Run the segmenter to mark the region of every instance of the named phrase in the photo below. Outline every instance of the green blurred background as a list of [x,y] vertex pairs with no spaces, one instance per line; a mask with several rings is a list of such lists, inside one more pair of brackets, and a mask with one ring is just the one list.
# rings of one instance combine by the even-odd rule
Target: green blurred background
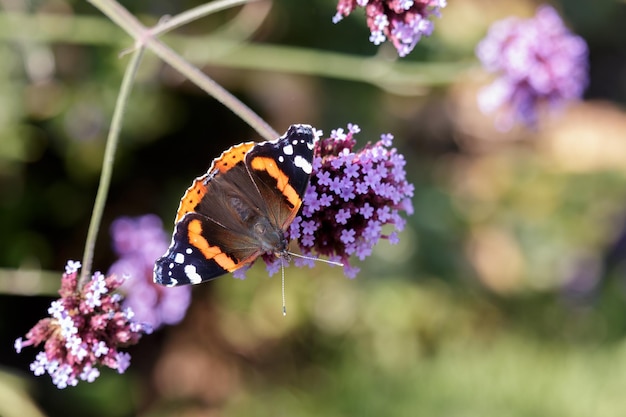
[[[27,369],[37,349],[15,354],[12,343],[46,313],[61,272],[68,259],[80,259],[98,181],[108,126],[127,58],[118,55],[133,42],[86,2],[74,0],[0,0],[0,286],[0,366],[0,416],[428,416],[439,417],[626,416],[626,55],[626,2],[570,0],[554,3],[571,29],[585,38],[590,47],[590,84],[584,101],[543,119],[537,130],[495,131],[492,119],[478,112],[475,92],[491,80],[476,64],[472,50],[493,21],[509,15],[531,16],[539,3],[529,1],[451,0],[431,37],[423,40],[391,77],[366,59],[344,60],[329,52],[367,57],[389,64],[397,58],[391,45],[372,46],[362,11],[333,26],[336,3],[330,0],[263,2],[205,18],[163,39],[244,101],[281,133],[292,123],[309,123],[326,132],[351,122],[361,125],[360,145],[390,131],[408,161],[407,174],[416,187],[414,210],[398,246],[380,243],[355,280],[345,279],[337,268],[286,269],[288,316],[281,315],[280,281],[258,264],[243,282],[226,277],[195,288],[187,316],[181,324],[158,331],[130,350],[134,360],[126,375],[105,371],[96,382],[58,391],[47,376],[35,377]],[[244,140],[260,139],[246,124],[148,52],[143,62],[124,123],[109,200],[96,250],[95,268],[106,271],[114,260],[107,228],[116,217],[158,213],[169,230],[182,192],[224,148]],[[148,25],[197,5],[199,1],[128,1],[122,3]]]

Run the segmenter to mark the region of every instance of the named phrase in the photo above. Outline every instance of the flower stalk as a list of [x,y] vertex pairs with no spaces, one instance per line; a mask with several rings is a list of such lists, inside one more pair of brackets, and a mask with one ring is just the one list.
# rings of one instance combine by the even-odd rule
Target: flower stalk
[[[227,107],[248,124],[266,140],[272,140],[278,137],[278,133],[267,124],[262,118],[220,85],[155,37],[154,33],[162,32],[158,25],[151,29],[146,28],[137,19],[118,3],[113,0],[88,0],[135,39],[136,47],[143,46],[150,50],[200,88]],[[167,21],[161,24],[166,25]]]
[[79,287],[83,285],[88,281],[91,274],[91,270],[96,239],[109,190],[115,155],[120,134],[124,114],[134,79],[140,64],[144,51],[144,47],[139,47],[133,53],[123,78],[113,115],[110,129],[108,134],[100,180],[91,218],[84,250],[82,263],[83,267],[80,274]]

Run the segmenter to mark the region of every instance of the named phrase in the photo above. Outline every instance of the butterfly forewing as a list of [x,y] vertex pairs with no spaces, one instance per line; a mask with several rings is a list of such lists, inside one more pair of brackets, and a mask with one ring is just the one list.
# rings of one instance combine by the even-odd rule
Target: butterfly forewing
[[243,165],[246,153],[256,144],[253,142],[246,142],[234,146],[223,152],[218,158],[214,159],[207,173],[200,177],[195,179],[191,186],[187,190],[181,200],[177,212],[175,223],[178,223],[186,213],[197,211],[196,208],[206,194],[212,195],[211,189],[211,180],[222,173],[226,173],[239,164]]
[[312,167],[311,163],[313,158],[314,136],[311,126],[295,125],[290,127],[286,135],[275,141],[264,142],[256,146],[246,154],[246,166],[250,168],[251,174],[276,224],[285,230],[294,219],[302,203],[302,198],[309,182]]

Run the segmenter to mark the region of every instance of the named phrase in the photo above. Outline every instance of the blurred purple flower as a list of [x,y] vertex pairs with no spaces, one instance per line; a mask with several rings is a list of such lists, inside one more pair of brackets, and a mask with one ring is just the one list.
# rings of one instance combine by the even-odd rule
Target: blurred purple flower
[[118,351],[118,347],[136,344],[143,334],[151,333],[151,327],[133,320],[134,313],[131,308],[123,308],[121,304],[123,297],[115,292],[125,279],[112,275],[107,277],[97,272],[92,277],[82,288],[78,288],[78,270],[81,266],[79,262],[69,261],[63,274],[59,293],[62,297],[52,302],[48,312],[50,316],[39,321],[26,335],[26,339],[18,338],[13,345],[19,354],[25,346],[37,346],[44,342],[44,350],[38,353],[30,368],[37,376],[47,373],[51,376],[54,384],[60,389],[77,385],[79,379],[92,383],[99,375],[98,366],[106,366],[123,374],[130,363],[130,354]]
[[[406,181],[404,166],[406,162],[403,156],[394,148],[390,148],[393,136],[389,134],[381,135],[381,140],[356,152],[352,150],[356,143],[354,135],[360,131],[359,126],[350,124],[346,133],[343,129],[334,130],[329,137],[315,142],[313,170],[309,186],[305,194],[301,213],[293,222],[288,232],[289,238],[296,239],[303,254],[311,256],[321,255],[344,264],[344,274],[353,278],[359,269],[349,264],[349,257],[354,254],[362,260],[371,254],[373,247],[381,238],[390,239],[390,243],[397,243],[396,231],[401,231],[406,223],[399,213],[413,214],[412,198],[414,187]],[[299,266],[314,264],[309,259],[294,258],[294,263]],[[383,233],[385,224],[391,227],[392,234]]]
[[111,229],[114,251],[121,258],[112,265],[109,272],[121,275],[129,275],[122,289],[126,294],[125,306],[131,307],[139,320],[149,323],[155,330],[164,324],[175,324],[182,320],[190,303],[191,295],[191,288],[187,286],[167,288],[155,284],[152,277],[154,261],[168,249],[168,236],[163,229],[161,220],[155,215],[150,214],[135,219],[126,217],[119,218],[112,223]]
[[349,15],[358,7],[364,7],[367,17],[367,24],[371,31],[370,41],[377,46],[388,39],[392,42],[398,52],[399,56],[404,57],[412,51],[422,36],[430,36],[435,25],[428,19],[433,15],[439,17],[441,8],[446,6],[447,0],[339,0],[336,14],[333,18],[333,22],[337,23]]
[[529,19],[509,18],[497,22],[492,25],[486,38],[479,43],[476,49],[476,54],[487,71],[498,73],[499,77],[479,93],[478,100],[481,111],[488,113],[501,109],[496,124],[500,130],[509,130],[517,120],[532,127],[537,123],[539,107],[546,104],[552,107],[557,107],[571,100],[580,98],[588,82],[588,49],[584,40],[567,29],[556,11],[551,6],[541,6],[534,17]]

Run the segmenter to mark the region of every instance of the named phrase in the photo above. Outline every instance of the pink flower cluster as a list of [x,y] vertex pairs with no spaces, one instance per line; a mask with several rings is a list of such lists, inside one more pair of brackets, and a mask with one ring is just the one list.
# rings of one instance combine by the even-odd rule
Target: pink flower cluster
[[537,122],[539,113],[544,106],[557,107],[581,97],[588,83],[588,48],[584,39],[570,32],[554,8],[547,6],[541,6],[533,18],[527,19],[512,17],[497,22],[492,25],[486,37],[477,45],[476,54],[486,70],[497,74],[496,80],[479,93],[478,102],[481,109],[485,114],[498,111],[496,125],[500,130],[508,130],[517,121],[533,127]]
[[392,42],[400,56],[404,57],[412,51],[422,36],[430,36],[435,26],[429,18],[433,15],[439,17],[441,8],[446,6],[446,0],[339,0],[336,14],[333,18],[333,22],[337,23],[349,15],[358,7],[364,8],[367,16],[367,24],[371,31],[370,41],[376,45],[379,45],[388,39]]
[[[342,129],[332,130],[330,137],[319,140],[315,144],[312,176],[304,198],[301,214],[293,222],[289,230],[289,237],[297,240],[300,249],[304,255],[321,255],[344,264],[344,273],[349,277],[354,277],[360,269],[349,264],[349,257],[354,255],[362,260],[370,255],[374,246],[382,238],[394,243],[398,242],[397,232],[403,229],[406,222],[400,213],[413,214],[412,199],[414,186],[406,181],[404,156],[391,147],[393,138],[392,134],[383,134],[378,142],[366,145],[362,150],[354,151],[355,142],[354,135],[361,131],[357,125],[349,124],[347,133]],[[312,261],[308,259],[294,258],[295,265],[312,265]],[[386,233],[385,226],[390,230]]]
[[111,232],[114,250],[120,258],[109,268],[109,273],[114,274],[131,276],[125,282],[121,289],[125,294],[124,307],[131,307],[139,321],[150,324],[155,330],[165,324],[172,325],[181,321],[184,317],[191,300],[191,288],[187,286],[166,288],[153,282],[153,270],[155,260],[168,249],[169,241],[169,235],[164,231],[160,218],[152,214],[148,214],[137,218],[121,217],[115,220],[111,226]]
[[93,382],[100,374],[97,366],[105,366],[124,374],[130,363],[130,355],[119,350],[120,347],[136,344],[143,334],[151,333],[151,327],[133,321],[133,312],[130,308],[122,309],[122,296],[114,292],[125,280],[114,275],[108,277],[96,272],[89,282],[79,289],[78,270],[81,265],[77,262],[69,261],[63,275],[59,293],[62,297],[52,302],[48,312],[51,316],[41,320],[26,334],[26,338],[18,338],[15,342],[15,350],[20,353],[23,347],[44,344],[44,350],[38,353],[34,362],[30,365],[30,369],[38,376],[48,373],[57,387],[61,389],[77,385],[79,380]]

